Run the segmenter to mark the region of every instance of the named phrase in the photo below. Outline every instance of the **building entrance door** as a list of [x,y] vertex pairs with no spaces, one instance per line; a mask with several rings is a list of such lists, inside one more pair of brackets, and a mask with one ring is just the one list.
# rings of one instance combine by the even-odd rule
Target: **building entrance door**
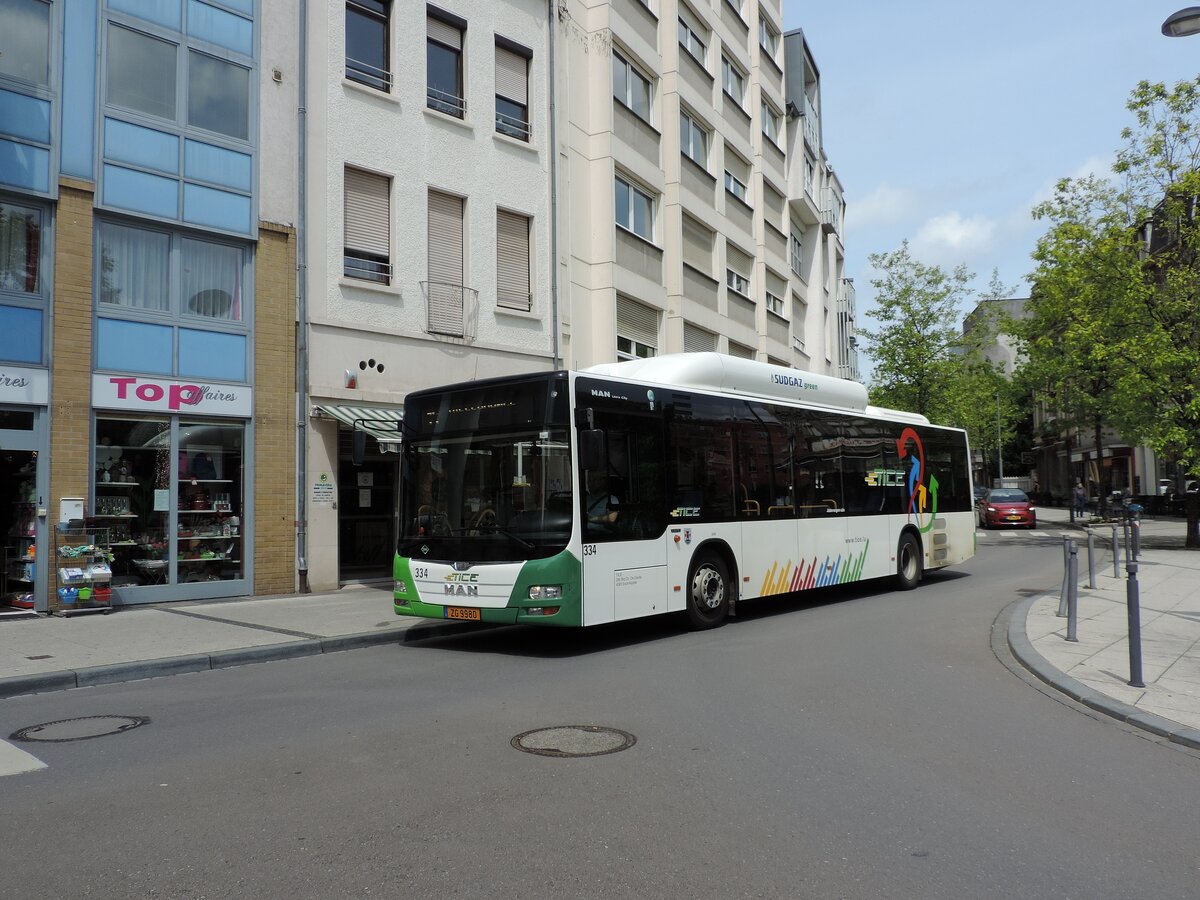
[[0,408],[0,615],[27,614],[36,608],[44,609],[44,577],[39,578],[38,568],[49,564],[44,547],[45,535],[44,521],[45,473],[38,470],[41,433],[38,411],[31,408]]
[[361,582],[383,581],[391,578],[396,543],[397,489],[399,466],[397,454],[381,452],[377,441],[368,435],[364,462],[356,467],[352,458],[352,431],[343,427],[339,430],[338,493],[339,563],[339,582],[343,584]]

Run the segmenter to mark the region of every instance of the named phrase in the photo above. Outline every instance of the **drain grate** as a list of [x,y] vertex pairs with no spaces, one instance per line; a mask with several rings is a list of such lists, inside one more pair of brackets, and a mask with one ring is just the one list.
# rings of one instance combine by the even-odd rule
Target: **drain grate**
[[516,749],[532,754],[555,757],[588,757],[620,752],[633,746],[636,742],[636,736],[622,730],[605,726],[589,725],[564,725],[531,730],[515,736],[510,743]]
[[148,723],[151,719],[141,716],[111,715],[99,715],[58,720],[22,728],[10,735],[10,740],[29,742],[71,742],[122,733]]

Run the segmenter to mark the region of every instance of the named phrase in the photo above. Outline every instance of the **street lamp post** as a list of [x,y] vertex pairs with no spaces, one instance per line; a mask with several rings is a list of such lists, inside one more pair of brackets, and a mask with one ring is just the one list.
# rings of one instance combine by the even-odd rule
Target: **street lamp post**
[[1163,35],[1170,37],[1181,37],[1193,35],[1200,33],[1200,7],[1187,7],[1174,13],[1165,20],[1161,29]]

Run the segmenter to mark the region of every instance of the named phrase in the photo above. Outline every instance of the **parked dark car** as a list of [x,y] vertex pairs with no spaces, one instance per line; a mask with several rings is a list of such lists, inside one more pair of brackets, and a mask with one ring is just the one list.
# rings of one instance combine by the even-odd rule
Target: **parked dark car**
[[1036,514],[1034,505],[1023,491],[1015,489],[996,488],[988,490],[976,504],[976,516],[978,524],[984,528],[993,528],[1009,526],[1031,528],[1036,528]]

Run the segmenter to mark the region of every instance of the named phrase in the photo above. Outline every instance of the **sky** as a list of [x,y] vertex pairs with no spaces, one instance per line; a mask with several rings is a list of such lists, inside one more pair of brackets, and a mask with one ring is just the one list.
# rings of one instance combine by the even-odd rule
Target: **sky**
[[[846,274],[855,281],[859,327],[869,327],[874,294],[869,254],[897,249],[906,238],[915,259],[949,269],[963,262],[975,276],[974,291],[985,292],[994,268],[1014,298],[1028,296],[1031,253],[1046,224],[1032,220],[1031,207],[1050,197],[1058,179],[1091,173],[1108,176],[1125,127],[1134,123],[1124,104],[1139,80],[1173,83],[1200,74],[1200,37],[1168,38],[1161,34],[1162,21],[1188,3],[1156,0],[1003,0],[983,3],[972,0],[783,0],[785,30],[802,28],[821,76],[823,144],[829,160],[845,189]],[[963,314],[975,307],[977,296],[965,300]]]

